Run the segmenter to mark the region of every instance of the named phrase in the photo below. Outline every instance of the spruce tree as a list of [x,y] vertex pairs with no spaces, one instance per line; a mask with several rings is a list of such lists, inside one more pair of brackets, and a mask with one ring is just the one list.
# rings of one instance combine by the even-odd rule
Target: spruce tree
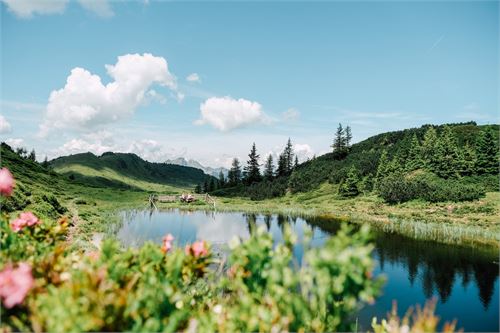
[[377,170],[375,178],[375,187],[377,187],[378,183],[385,177],[389,174],[389,162],[388,155],[386,150],[384,150],[381,155],[379,159]]
[[214,177],[210,177],[210,180],[208,186],[208,192],[212,192],[216,190],[217,189],[216,186],[215,178]]
[[194,190],[194,192],[198,194],[202,193],[202,186],[199,184],[197,184]]
[[424,164],[422,157],[422,150],[418,139],[416,135],[417,134],[414,134],[411,139],[410,143],[410,147],[408,153],[404,162],[405,162],[405,171],[411,171],[423,168]]
[[298,167],[299,164],[298,157],[297,155],[295,156],[294,169]]
[[223,172],[222,169],[219,173],[218,179],[219,187],[220,188],[226,187],[225,186],[226,184],[226,180]]
[[463,149],[460,154],[459,167],[459,171],[460,175],[464,176],[468,176],[472,175],[476,173],[476,163],[477,159],[476,157],[476,153],[473,148],[469,145],[466,145]]
[[286,159],[283,153],[281,155],[280,153],[278,160],[278,164],[276,174],[278,177],[285,176],[287,175],[287,171],[286,164],[287,166]]
[[359,181],[357,169],[353,166],[352,166],[349,171],[346,178],[341,184],[339,187],[339,193],[341,196],[348,197],[353,197],[359,195],[358,184]]
[[274,177],[274,171],[273,158],[271,154],[269,154],[265,164],[264,173],[264,178],[267,180],[272,180]]
[[426,132],[424,136],[421,148],[423,161],[424,161],[424,165],[427,170],[434,172],[437,168],[437,148],[438,138],[437,133],[434,127],[430,127]]
[[262,178],[260,172],[259,157],[260,157],[257,153],[256,146],[254,142],[251,149],[251,150],[248,156],[249,160],[247,161],[247,165],[245,168],[245,182],[249,185],[261,181]]
[[443,131],[439,137],[436,146],[436,150],[434,160],[434,172],[439,176],[443,178],[448,178],[457,177],[459,174],[460,156],[458,147],[457,140],[452,130],[449,126],[444,126]]
[[284,150],[283,153],[285,160],[285,165],[286,173],[289,174],[290,174],[293,168],[293,156],[294,158],[293,147],[290,138],[289,138],[286,145]]
[[486,129],[481,132],[479,139],[477,143],[477,161],[476,166],[478,174],[498,174],[499,169],[498,146],[492,129]]
[[228,181],[231,186],[234,186],[239,184],[241,180],[241,169],[239,161],[237,158],[233,158],[232,164],[231,168],[228,173]]
[[344,148],[348,148],[350,147],[350,143],[352,139],[352,135],[350,126],[346,126],[345,130],[344,143]]
[[33,148],[28,157],[28,159],[34,162],[36,161],[36,154],[34,149]]
[[209,183],[207,179],[205,179],[203,185],[202,189],[203,193],[208,193],[209,191]]
[[335,151],[339,152],[343,150],[345,140],[344,139],[344,130],[341,123],[340,122],[336,131],[332,146],[334,153]]

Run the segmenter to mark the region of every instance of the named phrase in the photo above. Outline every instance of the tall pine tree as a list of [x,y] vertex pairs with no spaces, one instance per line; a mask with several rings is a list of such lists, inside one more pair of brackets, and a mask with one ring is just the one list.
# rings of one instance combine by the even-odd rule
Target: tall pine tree
[[411,171],[423,168],[424,164],[422,157],[422,151],[419,140],[418,139],[416,135],[415,133],[411,138],[409,150],[406,158],[404,162],[405,162],[405,171]]
[[274,177],[274,171],[273,158],[271,154],[269,154],[265,164],[264,173],[264,178],[267,180],[272,180]]
[[285,162],[286,170],[287,174],[290,174],[293,168],[293,159],[294,155],[293,148],[291,141],[291,139],[289,138],[285,147],[283,154],[285,158]]
[[460,162],[460,155],[457,140],[453,131],[449,126],[444,126],[443,130],[437,141],[436,148],[436,152],[433,160],[434,162],[434,171],[439,176],[443,178],[451,178],[459,176]]
[[262,178],[260,172],[259,157],[260,157],[257,153],[256,146],[254,142],[251,149],[251,150],[248,156],[249,160],[247,161],[247,165],[245,168],[245,172],[246,176],[245,181],[247,185],[250,185],[257,182],[261,181]]
[[222,169],[219,173],[218,179],[219,187],[220,188],[226,187],[225,186],[226,184],[226,180],[223,172]]
[[232,165],[228,173],[228,181],[231,186],[234,186],[239,184],[241,180],[241,169],[239,161],[237,158],[233,158]]
[[437,150],[438,138],[437,133],[434,127],[430,127],[426,132],[424,136],[421,148],[423,161],[424,161],[424,165],[427,170],[434,172],[437,168]]
[[339,152],[343,150],[345,140],[344,137],[344,130],[341,123],[339,123],[334,138],[332,146],[334,152]]
[[345,130],[344,143],[344,148],[346,149],[350,147],[350,144],[352,139],[352,135],[350,126],[346,126]]
[[477,161],[476,166],[478,174],[498,174],[499,170],[498,143],[495,139],[494,134],[492,129],[486,129],[481,132],[479,139],[477,143]]
[[477,159],[476,157],[476,153],[474,150],[470,145],[466,145],[462,150],[461,152],[461,156],[459,166],[459,173],[463,176],[468,176],[472,175],[476,173],[476,163]]

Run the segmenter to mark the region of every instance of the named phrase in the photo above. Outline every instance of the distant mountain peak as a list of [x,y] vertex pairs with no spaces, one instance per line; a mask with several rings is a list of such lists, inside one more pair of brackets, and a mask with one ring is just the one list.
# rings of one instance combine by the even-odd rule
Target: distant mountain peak
[[165,163],[196,168],[202,170],[205,174],[210,175],[217,177],[218,177],[220,172],[222,171],[225,177],[226,176],[227,176],[228,171],[226,168],[222,167],[215,168],[203,166],[202,164],[195,160],[191,159],[187,160],[186,158],[182,157],[178,157],[178,158],[166,160]]

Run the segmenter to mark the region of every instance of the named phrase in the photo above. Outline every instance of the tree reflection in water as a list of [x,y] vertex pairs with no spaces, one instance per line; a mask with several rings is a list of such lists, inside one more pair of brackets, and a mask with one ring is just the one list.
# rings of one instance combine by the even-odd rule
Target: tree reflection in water
[[[410,284],[413,285],[417,279],[421,280],[424,295],[429,299],[436,291],[439,296],[441,302],[445,304],[451,295],[455,283],[460,283],[465,288],[473,281],[477,287],[482,305],[486,310],[491,302],[494,291],[495,283],[499,275],[498,252],[488,249],[472,249],[467,247],[439,244],[429,241],[420,241],[397,235],[380,232],[374,232],[375,249],[374,254],[379,263],[381,269],[383,270],[386,263],[402,265],[406,267]],[[318,228],[322,231],[329,234],[335,234],[341,226],[339,222],[331,219],[312,218],[305,221],[310,225]],[[278,217],[278,221],[283,219]]]

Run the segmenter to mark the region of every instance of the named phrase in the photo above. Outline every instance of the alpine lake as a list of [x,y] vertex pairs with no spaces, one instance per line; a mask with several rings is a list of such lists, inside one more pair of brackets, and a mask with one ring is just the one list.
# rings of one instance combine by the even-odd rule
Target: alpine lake
[[[437,298],[436,314],[441,318],[440,324],[457,319],[457,327],[468,331],[499,332],[499,272],[498,251],[494,249],[483,249],[441,244],[435,242],[416,240],[401,236],[377,231],[373,231],[374,235],[373,240],[375,247],[372,255],[376,262],[374,276],[383,275],[386,280],[380,296],[376,300],[374,304],[363,307],[356,316],[362,330],[369,330],[372,317],[384,318],[391,309],[393,300],[397,300],[399,316],[403,316],[408,308],[417,304],[423,305],[428,299]],[[310,227],[313,232],[311,246],[321,246],[326,239],[338,231],[342,222],[316,218],[306,218],[275,215],[263,215],[229,212],[183,211],[179,210],[131,210],[120,212],[120,221],[114,233],[124,246],[139,246],[148,240],[160,244],[163,236],[169,233],[174,235],[177,247],[199,240],[205,240],[210,243],[216,253],[227,253],[229,241],[235,236],[245,239],[255,227],[263,226],[272,234],[275,244],[282,241],[285,224],[289,224],[299,238],[294,250],[295,259],[300,264],[303,254],[302,240],[305,228]]]

